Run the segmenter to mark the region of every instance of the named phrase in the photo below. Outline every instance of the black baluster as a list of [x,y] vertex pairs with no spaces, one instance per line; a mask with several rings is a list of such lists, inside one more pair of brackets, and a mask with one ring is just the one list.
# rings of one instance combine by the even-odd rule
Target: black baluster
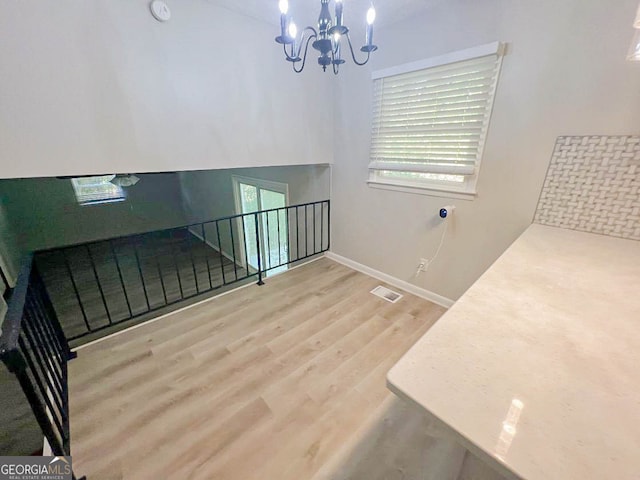
[[304,205],[305,211],[305,224],[304,222],[305,228],[305,236],[304,234],[305,240],[305,259],[308,255],[308,205]]
[[292,240],[292,235],[290,229],[290,221],[289,216],[291,207],[289,206],[285,208],[285,228],[287,239],[287,251],[286,264],[291,263],[291,246],[289,245]]
[[330,228],[331,228],[330,207],[330,200],[326,200],[327,206],[327,230],[328,234],[327,249],[328,251],[330,248],[331,232]]
[[25,308],[24,315],[29,314],[43,341],[48,346],[52,353],[51,357],[51,361],[56,360],[54,367],[61,375],[63,374],[62,365],[65,358],[57,343],[55,338],[48,329],[46,320],[44,320],[39,308],[34,299],[28,296],[25,302]]
[[281,240],[280,235],[281,237],[280,228],[280,210],[279,208],[276,212],[277,216],[277,226],[278,246],[278,266],[282,266],[281,249]]
[[209,260],[209,256],[208,245],[206,239],[206,233],[204,223],[201,224],[202,230],[203,245],[204,247],[205,257],[210,288],[211,290],[213,287]]
[[111,326],[113,324],[106,300],[101,283],[98,276],[94,260],[91,251],[90,245],[86,245],[86,249],[89,257],[93,272],[99,291],[105,309],[107,316],[108,322]]
[[[235,278],[236,282],[238,279],[237,268],[237,264],[235,244],[235,240],[233,232],[233,224],[232,219],[229,219],[230,234],[232,250],[232,254]],[[245,234],[244,229],[244,224],[243,227],[243,238]],[[246,252],[246,240],[245,242],[245,254]],[[221,250],[221,255],[222,253],[222,248]]]
[[299,239],[299,206],[295,206],[296,220],[296,260],[300,258]]
[[92,328],[90,326],[79,292],[72,271],[65,249],[63,249],[62,253],[64,261],[76,298],[81,311],[84,322],[87,328],[88,332],[92,332]]
[[38,323],[42,325],[45,331],[47,337],[54,347],[57,357],[61,363],[68,358],[63,348],[53,330],[50,323],[46,317],[46,313],[43,306],[41,304],[37,295],[35,295],[35,291],[31,290],[33,286],[30,289],[31,298],[26,298],[26,305],[30,306],[31,312],[37,317]]
[[152,248],[156,266],[162,290],[163,296],[165,302],[165,306],[169,304],[166,290],[166,286],[165,284],[160,261],[160,255],[157,248],[154,245],[154,241],[152,237],[150,239],[150,244]]
[[138,249],[138,241],[136,237],[133,244],[134,253],[139,274],[147,307],[147,311],[151,311],[150,306],[147,289],[142,269],[141,267],[139,254]]
[[221,269],[222,275],[223,285],[226,285],[226,281],[224,269],[224,263],[223,259],[222,250],[221,238],[220,233],[219,223],[216,219],[215,223],[216,225],[216,230],[219,252],[220,267]]
[[324,251],[324,202],[320,202],[321,208],[321,217],[320,234],[321,232],[320,239],[320,247],[321,251]]
[[71,352],[68,342],[49,296],[45,285],[39,272],[36,264],[33,264],[31,274],[33,284],[38,294],[36,297],[40,302],[47,317],[48,321],[47,323],[53,331],[61,347],[66,359],[76,358],[77,354],[75,352]]
[[[22,337],[22,336],[18,339],[18,343],[26,361],[33,375],[33,377],[40,392],[40,395],[47,405],[60,432],[64,430],[61,421],[54,412],[62,410],[62,405],[59,400],[55,395],[50,395],[48,391],[53,391],[57,388],[47,379],[45,378],[46,386],[42,383],[43,381],[33,360],[29,354],[29,350]],[[33,348],[30,350],[34,353],[41,372],[46,373],[46,371],[41,363],[39,359],[39,354],[32,340],[28,339]],[[52,397],[56,406],[50,401]]]
[[186,232],[188,241],[188,245],[189,253],[193,271],[196,291],[196,294],[199,293],[199,285],[197,275],[193,254],[192,239],[191,240],[192,235],[189,229],[189,227],[186,227]]
[[173,231],[169,232],[170,237],[170,241],[169,243],[177,276],[181,299],[184,299],[184,293],[182,284],[181,280],[180,271],[175,253],[175,249],[173,243],[174,236],[173,235]]
[[263,285],[264,283],[262,279],[261,256],[260,236],[259,225],[258,215],[256,214],[254,215],[255,223],[256,238],[257,254],[258,280],[258,285]]
[[266,270],[272,266],[271,256],[270,241],[269,219],[269,213],[271,212],[265,212],[264,214],[266,217],[266,234],[267,240],[266,238],[267,247],[266,252],[267,250],[268,265],[265,266]]
[[125,299],[127,307],[129,314],[129,318],[132,318],[133,316],[129,298],[126,290],[126,286],[123,277],[120,264],[115,248],[114,248],[112,240],[107,240],[108,243],[117,268],[118,274]]
[[[52,393],[58,393],[60,399],[62,398],[63,386],[62,369],[58,369],[53,363],[51,358],[51,349],[38,326],[31,313],[25,310],[23,317],[22,330],[26,337],[32,345],[40,366],[42,370],[48,372],[49,376],[46,383],[49,384],[49,377],[58,389]],[[59,403],[60,410],[62,408],[61,402]]]

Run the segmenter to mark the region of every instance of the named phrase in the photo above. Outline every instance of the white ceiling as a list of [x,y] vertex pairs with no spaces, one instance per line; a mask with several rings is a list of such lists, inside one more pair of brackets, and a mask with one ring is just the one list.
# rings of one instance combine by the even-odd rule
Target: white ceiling
[[[364,24],[366,11],[372,3],[377,10],[376,25],[388,25],[410,17],[427,9],[431,6],[444,0],[344,0],[344,21],[347,26],[359,23]],[[208,0],[209,2],[277,26],[279,22],[278,0]],[[314,25],[320,10],[320,0],[289,0],[290,12],[299,26]],[[333,0],[329,6],[333,14]]]

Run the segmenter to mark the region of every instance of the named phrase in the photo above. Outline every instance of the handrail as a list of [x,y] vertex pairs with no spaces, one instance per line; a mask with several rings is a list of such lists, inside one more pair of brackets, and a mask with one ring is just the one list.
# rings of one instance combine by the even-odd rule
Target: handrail
[[247,213],[237,214],[221,217],[214,219],[186,224],[178,226],[163,229],[151,230],[114,237],[109,237],[101,239],[82,242],[73,243],[55,247],[51,247],[37,250],[36,253],[44,253],[61,249],[96,244],[109,240],[121,239],[141,236],[153,233],[167,232],[180,230],[191,227],[218,222],[226,221],[251,216],[258,214],[263,214],[280,210],[285,209],[287,210],[309,206],[325,202],[328,204],[329,200],[309,202],[299,204]]
[[7,310],[2,325],[2,333],[0,336],[0,356],[12,350],[17,349],[26,297],[29,286],[29,280],[33,259],[33,255],[28,253],[22,262],[15,286],[12,291],[11,296],[7,304]]

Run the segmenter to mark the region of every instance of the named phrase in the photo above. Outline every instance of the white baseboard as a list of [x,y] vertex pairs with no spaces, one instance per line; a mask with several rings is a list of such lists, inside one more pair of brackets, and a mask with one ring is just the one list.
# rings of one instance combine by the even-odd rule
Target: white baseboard
[[350,259],[339,255],[329,251],[325,253],[326,257],[360,272],[380,280],[395,287],[449,309],[455,302],[455,301],[428,290],[419,287],[410,283],[374,269]]

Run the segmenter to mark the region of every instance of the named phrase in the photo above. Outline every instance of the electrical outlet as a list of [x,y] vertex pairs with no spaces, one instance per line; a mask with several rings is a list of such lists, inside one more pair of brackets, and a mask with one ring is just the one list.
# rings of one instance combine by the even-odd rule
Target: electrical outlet
[[415,275],[416,278],[422,273],[427,271],[430,261],[430,260],[425,258],[421,258],[416,270]]
[[423,272],[425,272],[426,271],[428,266],[429,266],[430,260],[425,258],[421,258],[420,261],[418,268],[418,271]]

